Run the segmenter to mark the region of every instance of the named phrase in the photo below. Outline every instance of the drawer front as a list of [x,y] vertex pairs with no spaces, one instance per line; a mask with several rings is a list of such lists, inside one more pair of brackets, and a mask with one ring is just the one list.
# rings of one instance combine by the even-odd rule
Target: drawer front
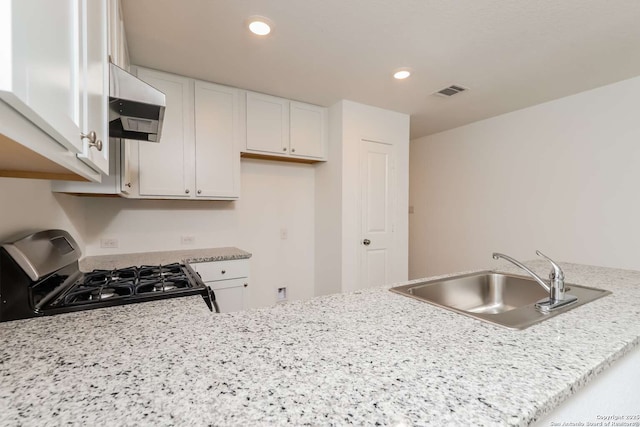
[[195,271],[199,273],[204,282],[233,279],[245,277],[249,277],[249,262],[245,259],[241,259],[239,260],[234,260],[210,262],[196,263],[191,264]]
[[244,278],[234,279],[219,281],[205,282],[205,286],[206,285],[215,291],[232,288],[241,288],[246,289],[248,286],[248,278]]

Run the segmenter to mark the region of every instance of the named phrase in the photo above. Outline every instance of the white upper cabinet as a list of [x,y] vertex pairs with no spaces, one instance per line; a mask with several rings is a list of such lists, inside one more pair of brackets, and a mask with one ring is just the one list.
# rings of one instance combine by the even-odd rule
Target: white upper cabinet
[[240,160],[238,143],[240,134],[239,93],[237,89],[199,81],[195,81],[195,179],[196,197],[238,198],[240,188]]
[[139,196],[152,196],[189,197],[194,189],[193,180],[193,145],[194,137],[193,132],[194,110],[192,81],[187,78],[170,74],[142,68],[138,68],[138,77],[164,93],[166,97],[166,107],[163,128],[159,143],[138,143],[139,179]]
[[81,10],[82,16],[81,37],[83,48],[81,52],[81,73],[83,77],[81,83],[81,129],[83,134],[88,135],[95,131],[97,141],[92,141],[90,137],[82,138],[83,144],[81,153],[78,157],[104,174],[109,176],[109,152],[108,105],[109,81],[107,55],[107,6],[105,1],[83,0]]
[[285,99],[275,97],[256,93],[248,92],[246,96],[247,135],[246,140],[246,149],[259,152],[283,154],[287,154],[289,149],[289,101]]
[[[108,86],[106,43],[106,0],[12,0],[2,0],[0,6],[0,99],[17,111],[30,122],[71,153],[77,154],[94,170],[107,172],[108,161],[107,106]],[[61,157],[50,159],[69,168],[71,172],[91,178],[82,168]],[[17,140],[23,145],[48,157],[51,150],[46,147],[40,149],[29,141]],[[10,134],[13,140],[27,134],[28,130],[16,131],[1,129],[5,135]],[[87,134],[95,131],[95,139],[82,138],[81,133]],[[100,147],[104,153],[96,154]]]
[[82,77],[80,73],[81,53],[81,21],[80,17],[81,1],[37,1],[3,0],[0,14],[2,21],[2,50],[7,57],[2,63],[0,80],[3,100],[19,111],[61,144],[77,153],[82,151],[82,142],[80,138],[80,109]]
[[240,184],[240,165],[239,142],[241,126],[238,89],[232,88],[138,67],[137,74],[139,78],[162,91],[166,97],[166,109],[161,137],[159,143],[123,141],[122,194],[132,198],[233,200],[239,198]]
[[325,151],[327,143],[327,109],[322,107],[292,101],[290,105],[290,148],[292,156],[305,157],[324,159],[326,155]]
[[246,142],[242,151],[244,157],[271,158],[288,161],[307,162],[311,163],[326,160],[327,130],[327,109],[322,107],[257,93],[246,92]]

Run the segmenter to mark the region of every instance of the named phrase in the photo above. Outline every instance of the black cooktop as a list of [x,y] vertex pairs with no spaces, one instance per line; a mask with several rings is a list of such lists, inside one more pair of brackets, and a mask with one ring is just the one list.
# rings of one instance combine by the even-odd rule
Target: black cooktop
[[177,290],[194,288],[186,271],[181,264],[176,263],[171,265],[134,267],[112,270],[95,270],[85,274],[75,287],[64,295],[64,300],[57,302],[64,306],[69,305],[91,303],[116,298],[124,298],[151,293],[162,293],[173,292]]
[[73,282],[69,283],[73,276],[53,275],[32,287],[32,294],[35,308],[43,314],[51,314],[133,303],[175,297],[201,294],[212,308],[207,299],[211,299],[210,290],[202,282],[198,275],[191,268],[184,264],[174,263],[175,264],[132,267],[110,270],[95,270],[83,274]]
[[108,270],[96,270],[84,273],[79,270],[80,248],[69,233],[63,230],[43,230],[26,236],[20,239],[0,245],[0,322],[97,308],[192,295],[201,295],[211,311],[219,312],[213,291],[203,283],[198,274],[187,264],[147,265]]

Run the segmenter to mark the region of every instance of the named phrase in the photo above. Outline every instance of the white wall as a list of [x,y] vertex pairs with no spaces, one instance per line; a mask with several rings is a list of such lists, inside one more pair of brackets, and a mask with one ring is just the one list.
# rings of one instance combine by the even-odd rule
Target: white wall
[[342,276],[342,200],[340,196],[342,191],[342,172],[343,166],[342,143],[342,101],[329,108],[329,130],[327,162],[316,165],[315,205],[316,209],[315,240],[315,295],[322,295],[341,292]]
[[[86,198],[86,252],[91,255],[213,247],[235,246],[253,253],[251,260],[250,306],[254,307],[272,305],[276,300],[277,287],[287,286],[289,299],[311,298],[314,293],[314,166],[270,161],[243,159],[241,166],[241,198],[235,202],[125,200],[117,198]],[[118,238],[120,247],[116,250],[100,248],[100,238]],[[195,236],[195,244],[191,246],[180,246],[183,235]],[[280,234],[282,228],[287,228],[288,239],[282,240]]]
[[410,161],[410,203],[416,211],[410,218],[410,278],[492,266],[491,252],[499,251],[524,260],[534,258],[536,248],[557,260],[640,270],[640,78],[638,77],[412,141]]
[[84,242],[83,238],[84,226],[84,213],[82,201],[72,196],[51,193],[50,181],[46,180],[0,178],[0,242],[11,241],[33,232],[45,229],[63,229],[69,232],[78,243],[84,253]]

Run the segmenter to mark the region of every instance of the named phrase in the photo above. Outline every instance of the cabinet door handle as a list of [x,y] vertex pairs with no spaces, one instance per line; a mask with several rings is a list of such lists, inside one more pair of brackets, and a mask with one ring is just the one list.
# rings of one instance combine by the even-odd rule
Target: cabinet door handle
[[185,189],[185,193],[188,194],[190,193],[190,190],[189,189]]
[[201,194],[202,192],[202,190],[197,190],[197,194]]
[[287,150],[287,148],[285,147],[283,147],[283,151],[286,152]]
[[222,274],[226,274],[226,270],[222,270],[221,273]]
[[362,243],[366,246],[369,246],[371,242],[369,239],[364,239]]
[[102,140],[98,139],[97,140],[97,135],[95,131],[91,131],[87,134],[81,133],[81,140],[88,139],[90,148],[91,147],[95,147],[98,151],[102,151],[103,145],[103,144]]
[[245,288],[248,287],[248,283],[244,283],[244,286]]
[[291,152],[295,152],[295,148],[293,148],[292,147]]
[[132,186],[132,184],[130,183],[126,183],[125,186],[129,188],[133,187]]

